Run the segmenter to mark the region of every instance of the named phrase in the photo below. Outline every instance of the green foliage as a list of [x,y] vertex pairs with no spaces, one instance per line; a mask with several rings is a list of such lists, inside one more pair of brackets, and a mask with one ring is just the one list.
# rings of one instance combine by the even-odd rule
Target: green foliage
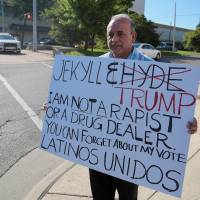
[[200,28],[198,28],[194,31],[193,36],[191,39],[191,45],[194,49],[194,50],[199,52],[200,50]]
[[189,32],[188,31],[185,35],[183,43],[185,49],[191,49],[190,44],[191,44],[191,40],[193,33],[193,31]]
[[[33,1],[31,0],[7,0],[5,1],[4,1],[6,12],[4,13],[10,12],[8,13],[12,13],[14,17],[21,18],[23,18],[25,13],[30,12],[32,12],[33,8],[32,9]],[[39,16],[42,13],[44,9],[49,7],[52,6],[52,5],[55,0],[37,0],[37,8]]]
[[193,31],[186,33],[184,40],[184,48],[187,49],[194,50],[199,52],[200,50],[200,27],[197,27],[197,29]]
[[71,46],[82,39],[82,32],[79,19],[76,17],[68,1],[64,0],[57,0],[54,5],[54,6],[48,9],[45,9],[44,14],[46,16],[51,19],[52,23],[50,34],[52,36],[58,41],[63,44],[68,44]]
[[45,11],[45,15],[52,19],[52,29],[50,34],[55,37],[59,40],[69,41],[70,45],[74,44],[78,42],[84,41],[85,45],[86,50],[90,42],[94,43],[94,39],[98,36],[100,38],[105,38],[105,34],[106,26],[112,15],[123,12],[126,12],[132,4],[132,0],[83,0],[85,1],[77,0],[57,0],[55,3],[53,8],[47,9]]
[[107,48],[107,44],[106,37],[105,35],[103,39],[98,37],[97,36],[95,40],[96,42],[96,47],[95,45],[96,48],[105,49]]
[[129,15],[130,15],[134,22],[136,31],[137,33],[137,41],[140,42],[149,43],[155,46],[157,46],[159,43],[159,36],[155,31],[156,26],[150,21],[147,20],[144,15],[140,15],[136,13],[131,12]]
[[109,51],[105,49],[95,49],[92,51],[90,51],[82,49],[78,49],[75,51],[67,52],[66,55],[82,56],[92,56],[97,57]]
[[[64,44],[68,44],[71,45],[83,43],[84,40],[85,49],[87,49],[90,44],[94,44],[94,40],[99,48],[105,47],[106,43],[106,27],[112,16],[119,13],[127,13],[129,8],[132,6],[132,0],[83,0],[58,0],[54,2],[54,6],[48,9],[45,9],[45,16],[49,17],[52,21],[52,26],[50,34],[60,42]],[[157,46],[158,43],[158,36],[154,30],[155,26],[143,16],[141,16],[135,13],[131,12],[130,15],[134,19],[136,26],[136,30],[138,34],[138,41],[143,42],[147,42]]]
[[200,28],[200,22],[199,22],[196,27],[196,28]]

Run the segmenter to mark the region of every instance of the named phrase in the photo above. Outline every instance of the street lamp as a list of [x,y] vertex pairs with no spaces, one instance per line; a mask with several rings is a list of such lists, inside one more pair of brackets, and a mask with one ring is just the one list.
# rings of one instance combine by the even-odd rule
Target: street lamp
[[5,26],[4,15],[5,17],[4,12],[4,4],[3,0],[1,0],[1,9],[2,23],[2,32],[5,32]]
[[37,5],[36,0],[33,0],[33,51],[37,51]]
[[175,41],[176,27],[176,0],[174,0],[174,20],[173,33],[173,51],[175,51]]

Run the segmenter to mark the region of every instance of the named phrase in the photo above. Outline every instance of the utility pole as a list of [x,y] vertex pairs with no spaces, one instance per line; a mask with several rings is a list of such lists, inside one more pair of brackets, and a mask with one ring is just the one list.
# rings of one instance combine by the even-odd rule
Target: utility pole
[[5,32],[5,20],[4,22],[5,18],[4,9],[4,4],[3,0],[1,0],[1,9],[2,23],[2,32]]
[[33,51],[37,51],[37,4],[36,0],[33,0]]
[[174,20],[173,33],[173,51],[175,51],[175,42],[176,38],[175,40],[176,28],[176,0],[174,0]]
[[169,33],[169,37],[168,41],[171,42],[171,38],[172,26],[172,22],[170,22]]

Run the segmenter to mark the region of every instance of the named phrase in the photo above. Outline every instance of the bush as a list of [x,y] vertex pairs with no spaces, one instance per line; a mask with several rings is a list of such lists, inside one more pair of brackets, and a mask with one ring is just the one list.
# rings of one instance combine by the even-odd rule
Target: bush
[[186,34],[184,41],[184,48],[190,50],[194,50],[200,52],[200,27],[195,30],[187,33]]

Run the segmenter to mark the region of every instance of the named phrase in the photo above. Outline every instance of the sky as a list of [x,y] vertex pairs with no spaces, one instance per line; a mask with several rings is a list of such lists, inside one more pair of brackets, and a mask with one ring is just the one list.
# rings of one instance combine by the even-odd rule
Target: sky
[[147,19],[157,23],[169,25],[174,25],[174,10],[175,4],[174,2],[176,1],[176,26],[179,27],[190,29],[195,29],[198,23],[199,25],[200,21],[200,0],[149,0],[145,0],[145,12],[144,14]]

